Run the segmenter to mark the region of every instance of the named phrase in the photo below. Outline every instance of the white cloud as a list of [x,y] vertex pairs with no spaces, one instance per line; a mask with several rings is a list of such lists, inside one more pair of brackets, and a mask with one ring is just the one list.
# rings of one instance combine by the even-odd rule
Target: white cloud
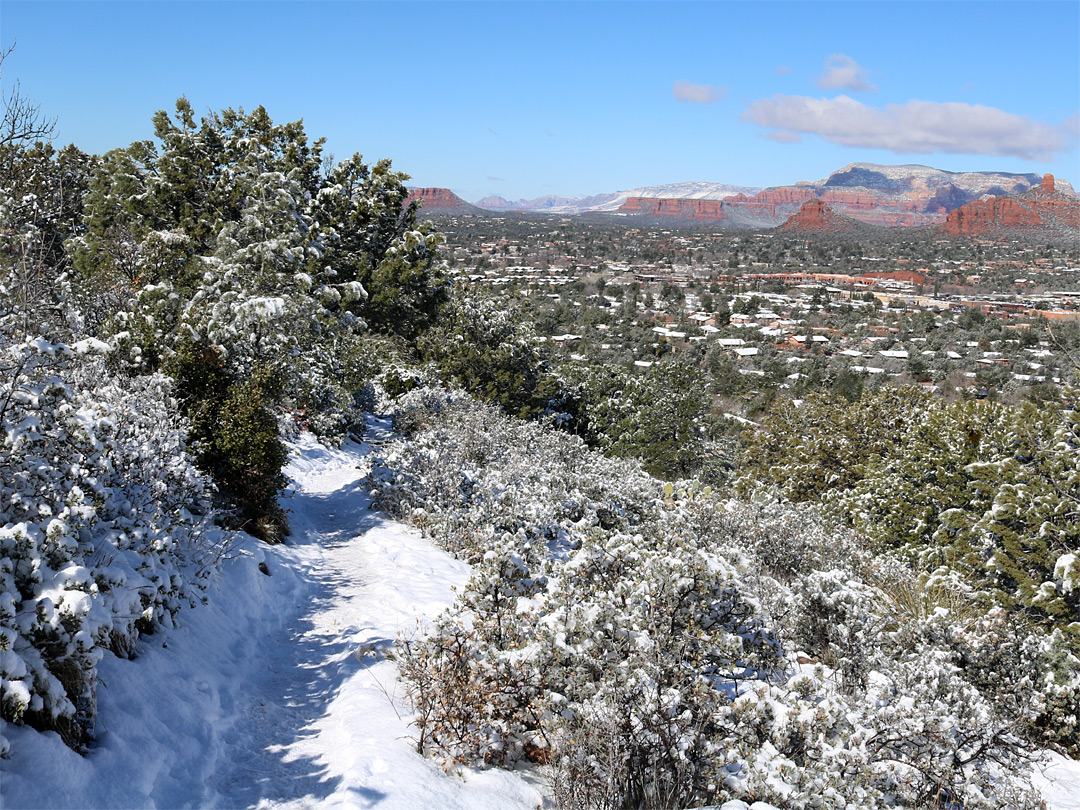
[[781,129],[782,130],[772,130],[764,133],[764,137],[782,143],[799,143],[803,141],[802,136],[795,132]]
[[793,71],[789,66],[785,65],[781,65],[777,67],[775,72],[780,75],[790,75]]
[[956,153],[1015,157],[1034,160],[1049,160],[1070,146],[1075,137],[1068,124],[1055,125],[1012,114],[992,107],[955,102],[927,102],[917,100],[875,108],[843,95],[830,99],[818,99],[802,96],[775,95],[752,103],[743,114],[743,119],[769,130],[767,137],[786,142],[795,141],[799,134],[816,134],[828,141],[846,146],[883,149],[901,154]]
[[677,80],[673,82],[672,90],[676,99],[682,102],[697,103],[713,103],[726,96],[729,91],[727,87],[704,84],[695,84],[685,81]]
[[1061,128],[1067,138],[1074,140],[1080,139],[1080,112],[1073,114],[1063,122]]
[[834,54],[827,59],[822,73],[817,80],[817,85],[824,89],[844,89],[856,92],[873,92],[878,88],[868,82],[867,71],[852,58],[843,54]]

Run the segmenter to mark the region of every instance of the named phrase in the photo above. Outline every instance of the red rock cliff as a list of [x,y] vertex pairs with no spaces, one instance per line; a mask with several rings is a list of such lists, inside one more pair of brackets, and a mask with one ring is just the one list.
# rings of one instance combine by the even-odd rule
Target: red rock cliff
[[817,197],[806,201],[798,212],[787,220],[778,230],[785,231],[804,231],[827,232],[843,230],[850,230],[856,225],[850,218],[838,215],[827,203]]
[[448,189],[435,187],[409,189],[407,204],[417,200],[422,201],[422,211],[431,211],[437,209],[457,209],[466,210],[472,208],[469,204]]
[[668,218],[691,221],[721,222],[725,219],[724,205],[726,200],[704,200],[664,198],[630,197],[620,207],[619,212],[658,218]]
[[993,235],[1003,230],[1020,230],[1043,229],[1060,232],[1080,230],[1080,200],[1069,197],[1055,190],[1054,176],[1047,174],[1040,185],[1021,195],[1002,197],[994,197],[969,203],[949,213],[942,230],[953,236]]

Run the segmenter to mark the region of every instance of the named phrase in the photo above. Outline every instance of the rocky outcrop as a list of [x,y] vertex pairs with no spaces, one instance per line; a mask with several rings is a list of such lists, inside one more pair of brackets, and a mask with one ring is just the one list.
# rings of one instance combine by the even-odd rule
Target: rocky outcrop
[[1073,199],[1071,186],[1040,175],[987,172],[947,172],[919,165],[887,166],[872,164],[851,164],[822,180],[766,189],[751,195],[739,193],[708,205],[693,205],[694,201],[679,203],[669,199],[638,196],[627,199],[617,213],[698,222],[711,222],[728,227],[773,227],[781,224],[809,199],[820,199],[836,213],[872,225],[906,227],[943,224],[949,213],[980,199],[1021,193],[1036,192],[1065,200]]
[[751,204],[761,204],[770,205],[774,207],[788,205],[799,205],[811,198],[816,193],[811,189],[794,186],[767,188],[749,197],[740,194],[730,200],[734,202],[743,202]]
[[421,203],[421,216],[434,216],[460,214],[484,214],[482,210],[471,205],[448,189],[436,187],[427,187],[423,188],[410,188],[406,204],[416,201]]
[[789,187],[782,187],[777,189],[767,189],[750,196],[739,193],[721,200],[679,199],[640,197],[629,197],[617,211],[621,214],[637,215],[655,219],[669,219],[684,222],[706,222],[732,227],[771,227],[779,224],[797,210],[797,206],[814,196],[811,190]]
[[842,231],[852,231],[858,224],[850,218],[837,214],[829,205],[819,198],[812,198],[804,203],[798,212],[787,220],[778,230],[782,231],[809,232],[820,234]]
[[1073,235],[1080,232],[1080,200],[1057,190],[1054,175],[1046,174],[1039,185],[1022,194],[1000,197],[993,197],[969,203],[950,212],[942,229],[946,233],[952,236],[997,236],[1015,232],[1043,231],[1056,235]]
[[629,197],[618,210],[619,212],[651,218],[666,218],[681,221],[704,221],[720,223],[724,220],[724,201],[715,200],[676,199]]
[[995,197],[967,204],[949,213],[942,229],[947,233],[954,236],[988,235],[1002,228],[1034,228],[1043,225],[1042,221],[1036,212],[1023,205],[1014,197]]
[[888,199],[866,190],[825,188],[821,193],[821,199],[838,212],[868,224],[907,227],[939,223],[942,217],[937,211],[927,211],[925,205],[916,200],[905,198]]

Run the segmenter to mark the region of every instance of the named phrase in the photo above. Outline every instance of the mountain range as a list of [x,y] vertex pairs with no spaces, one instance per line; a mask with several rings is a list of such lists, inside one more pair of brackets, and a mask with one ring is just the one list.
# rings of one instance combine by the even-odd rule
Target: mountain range
[[697,181],[644,187],[610,193],[594,195],[582,198],[550,195],[528,200],[509,201],[499,196],[489,196],[475,202],[474,205],[485,210],[500,211],[512,210],[542,212],[560,214],[578,214],[592,212],[616,212],[631,197],[720,200],[740,194],[753,194],[759,192],[761,188]]
[[[519,211],[566,215],[601,214],[683,224],[698,223],[733,228],[772,228],[784,224],[810,200],[818,200],[833,214],[870,225],[903,227],[946,224],[947,219],[965,206],[976,206],[970,211],[955,215],[964,221],[949,225],[951,232],[973,232],[990,227],[1000,219],[1004,227],[1029,227],[1037,220],[1055,230],[1075,231],[1073,212],[1080,203],[1070,183],[1034,173],[981,172],[952,172],[914,164],[892,166],[853,162],[822,179],[766,188],[758,188],[706,182],[691,182],[645,187],[581,198],[549,195],[531,200],[508,201],[500,197],[486,197],[471,205],[446,189],[412,189],[410,197],[424,201],[424,212],[429,215]],[[1031,201],[986,208],[987,201],[1015,197],[1037,191]],[[1045,194],[1053,193],[1053,213],[1047,218],[1049,198]],[[1033,214],[1035,204],[1042,213]]]

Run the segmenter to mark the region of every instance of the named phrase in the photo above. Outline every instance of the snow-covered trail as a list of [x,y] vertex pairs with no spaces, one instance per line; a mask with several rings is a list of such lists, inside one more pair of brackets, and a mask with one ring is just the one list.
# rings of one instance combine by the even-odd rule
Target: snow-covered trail
[[[286,500],[293,535],[284,547],[249,545],[228,562],[206,605],[180,614],[180,627],[148,639],[141,655],[133,661],[102,661],[101,734],[89,756],[73,755],[56,736],[12,728],[12,759],[0,764],[2,807],[125,807],[310,808],[314,807],[445,808],[537,808],[543,800],[535,775],[466,769],[449,775],[416,753],[394,664],[383,656],[387,646],[441,612],[468,577],[468,569],[407,528],[375,514],[360,482],[366,449],[358,444],[332,451],[303,436],[286,471],[293,482]],[[261,561],[271,576],[258,572]]]
[[403,632],[415,631],[418,622],[433,617],[453,600],[452,588],[468,581],[468,567],[450,558],[411,531],[370,511],[368,495],[360,486],[355,454],[328,463],[309,454],[291,464],[287,472],[299,484],[290,501],[294,545],[308,558],[312,591],[302,613],[270,643],[279,651],[253,689],[253,697],[243,718],[225,738],[225,755],[212,781],[222,806],[305,807],[316,805],[361,807],[425,807],[536,806],[540,798],[519,779],[500,773],[473,774],[469,781],[445,776],[433,763],[413,755],[396,673],[382,652]]

